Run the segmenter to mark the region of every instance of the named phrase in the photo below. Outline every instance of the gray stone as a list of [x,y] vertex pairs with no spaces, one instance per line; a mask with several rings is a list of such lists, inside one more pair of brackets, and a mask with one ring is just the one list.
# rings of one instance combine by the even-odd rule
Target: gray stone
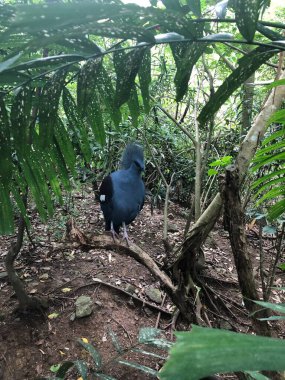
[[170,233],[179,232],[179,228],[176,224],[172,223],[168,223],[168,230]]
[[76,318],[81,318],[87,316],[88,316],[92,313],[93,309],[93,305],[92,300],[90,297],[86,296],[82,296],[78,297],[75,303],[76,307],[76,312],[75,310]]
[[125,288],[126,291],[131,294],[134,294],[136,289],[134,285],[130,284],[127,284]]
[[149,299],[156,303],[161,304],[162,300],[162,294],[160,290],[151,286],[145,290],[145,293]]

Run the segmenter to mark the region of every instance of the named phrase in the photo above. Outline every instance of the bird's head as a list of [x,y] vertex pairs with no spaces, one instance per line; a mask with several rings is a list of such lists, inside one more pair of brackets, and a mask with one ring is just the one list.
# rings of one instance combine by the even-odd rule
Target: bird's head
[[142,160],[137,159],[133,161],[135,162],[134,163],[136,168],[138,172],[143,172],[145,169],[144,165],[144,161]]

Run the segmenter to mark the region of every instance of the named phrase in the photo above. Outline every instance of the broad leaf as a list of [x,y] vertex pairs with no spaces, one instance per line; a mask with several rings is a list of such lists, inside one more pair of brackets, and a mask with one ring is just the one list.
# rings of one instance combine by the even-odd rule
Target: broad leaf
[[172,380],[177,377],[180,380],[192,380],[199,379],[212,374],[228,372],[270,370],[280,371],[285,369],[285,364],[284,360],[285,352],[285,345],[283,340],[237,333],[222,330],[192,326],[192,332],[180,332],[176,333],[177,340],[170,352],[170,357],[160,372],[160,380]]
[[90,354],[93,359],[94,363],[96,367],[96,370],[100,370],[102,363],[102,359],[100,354],[91,344],[83,342],[80,338],[78,341],[79,344],[83,346],[85,350],[87,350],[89,354]]
[[130,99],[129,97],[128,105],[133,124],[135,128],[138,128],[138,119],[140,114],[140,110],[137,92],[136,89],[136,87],[134,87],[131,92]]
[[199,123],[203,125],[208,122],[233,93],[237,89],[243,84],[246,79],[250,77],[256,70],[270,58],[275,54],[275,52],[264,47],[258,47],[243,57],[239,61],[239,65],[226,79],[223,83],[213,95],[211,95],[208,101],[201,111],[198,117]]
[[39,129],[40,145],[45,148],[51,144],[54,134],[54,125],[56,124],[57,116],[57,112],[59,104],[59,100],[65,83],[65,79],[67,72],[63,70],[58,70],[46,84],[43,89],[40,97],[39,108]]
[[149,49],[148,48],[145,52],[138,74],[139,78],[140,88],[142,96],[145,113],[149,113],[150,109],[150,105],[149,86],[151,82],[151,53]]
[[84,116],[86,112],[86,109],[91,101],[92,97],[94,96],[95,90],[99,75],[101,74],[102,66],[102,58],[95,59],[89,59],[82,67],[78,75],[77,86],[77,105],[81,116]]
[[87,132],[86,127],[83,122],[81,118],[78,114],[76,104],[72,96],[66,87],[63,90],[63,104],[64,110],[68,120],[70,128],[74,131],[77,141],[86,160],[89,161],[91,158],[92,153],[91,150]]
[[258,21],[259,14],[262,7],[262,0],[234,0],[232,3],[236,18],[236,22],[239,30],[242,35],[246,40],[251,41],[253,40],[255,34],[257,21]]
[[157,377],[158,373],[157,371],[149,367],[136,363],[125,360],[117,360],[117,362],[126,366],[128,366],[132,368],[138,369],[140,371],[155,377]]
[[129,100],[131,91],[134,85],[135,79],[141,65],[146,48],[144,47],[138,47],[133,50],[127,53],[121,50],[117,49],[114,54],[114,65],[117,77],[116,80],[115,106],[119,107],[123,104]]

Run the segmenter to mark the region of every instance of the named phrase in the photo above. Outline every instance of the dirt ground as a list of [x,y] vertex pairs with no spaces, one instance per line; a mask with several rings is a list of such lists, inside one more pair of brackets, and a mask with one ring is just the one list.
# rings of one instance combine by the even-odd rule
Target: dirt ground
[[[173,340],[173,329],[171,313],[175,310],[168,296],[162,306],[150,300],[147,295],[147,288],[154,287],[160,291],[163,298],[164,293],[159,284],[152,274],[134,259],[110,250],[90,250],[86,252],[72,246],[65,238],[65,223],[72,216],[81,230],[90,235],[97,235],[103,233],[104,221],[91,189],[87,186],[76,192],[67,202],[68,206],[58,207],[54,216],[47,224],[42,224],[33,208],[30,212],[33,226],[28,240],[26,235],[23,248],[16,263],[18,273],[30,294],[49,297],[49,310],[38,315],[21,315],[16,312],[17,303],[13,291],[7,281],[3,262],[8,248],[15,236],[0,237],[0,380],[31,380],[54,376],[50,369],[54,365],[67,360],[85,360],[92,367],[92,358],[77,341],[84,338],[100,352],[104,365],[102,372],[119,380],[137,379],[141,380],[154,378],[137,370],[118,363],[114,359],[119,358],[111,336],[115,334],[122,347],[126,349],[137,345],[139,329],[158,326],[166,339]],[[236,331],[249,332],[252,326],[243,307],[227,234],[221,227],[216,227],[204,248],[207,266],[201,274],[209,290],[209,294],[220,308],[216,312],[208,311],[208,318],[212,326]],[[129,228],[129,238],[142,248],[158,262],[162,261],[164,253],[162,241],[163,211],[155,209],[151,215],[150,205],[147,203],[137,219]],[[181,242],[188,211],[175,204],[170,203],[169,220],[171,224],[170,240],[173,245]],[[93,301],[93,311],[90,316],[79,319],[72,320],[76,299],[82,295],[90,296]],[[122,357],[157,370],[164,364],[161,359],[127,351]],[[258,265],[258,240],[254,230],[248,232],[250,252],[254,261],[256,273]],[[284,273],[277,271],[275,284],[280,286],[284,280]],[[184,330],[190,327],[178,319],[175,329]],[[276,323],[272,327],[278,336],[282,337],[282,327]],[[281,294],[273,291],[272,302],[281,302]],[[140,301],[120,291],[120,289],[131,291]],[[269,261],[272,241],[266,241]],[[78,379],[79,375],[72,371],[68,379]],[[223,378],[234,379],[229,375]],[[98,279],[104,282],[98,284]],[[159,308],[165,311],[160,313]]]

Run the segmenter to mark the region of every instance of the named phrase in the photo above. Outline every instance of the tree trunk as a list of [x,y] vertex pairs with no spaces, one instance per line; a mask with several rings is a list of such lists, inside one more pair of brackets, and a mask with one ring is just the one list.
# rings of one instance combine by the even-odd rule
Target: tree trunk
[[[279,86],[272,90],[261,111],[256,118],[252,127],[251,127],[242,143],[239,153],[236,160],[236,165],[238,169],[241,183],[242,183],[247,173],[248,168],[258,146],[258,145],[266,130],[267,124],[266,124],[270,117],[276,110],[280,108],[285,97],[285,85]],[[171,262],[170,266],[179,261],[187,260],[187,256],[191,255],[191,262],[196,261],[195,255],[197,253],[215,224],[220,214],[223,203],[219,192],[208,207],[190,230],[187,237],[183,243],[182,248],[175,256]],[[285,70],[283,70],[279,79],[285,79]]]
[[246,235],[245,236],[244,214],[242,210],[242,206],[240,196],[240,184],[238,171],[236,166],[232,165],[226,169],[226,174],[223,181],[221,181],[221,191],[224,201],[224,211],[225,223],[228,230],[240,287],[245,305],[250,314],[254,313],[252,320],[255,332],[259,335],[271,336],[267,322],[258,320],[257,318],[268,317],[268,313],[265,311],[260,312],[260,306],[253,302],[252,300],[259,300],[257,289],[254,279],[251,259],[248,253]]
[[[40,310],[47,307],[47,301],[43,300],[36,297],[32,297],[28,295],[24,287],[23,283],[18,276],[14,267],[14,263],[20,251],[22,246],[25,228],[25,223],[24,219],[22,215],[20,215],[17,235],[17,239],[16,243],[12,243],[10,248],[5,259],[5,265],[8,277],[9,280],[14,290],[19,303],[20,310]],[[27,193],[23,200],[26,207],[27,199]]]

